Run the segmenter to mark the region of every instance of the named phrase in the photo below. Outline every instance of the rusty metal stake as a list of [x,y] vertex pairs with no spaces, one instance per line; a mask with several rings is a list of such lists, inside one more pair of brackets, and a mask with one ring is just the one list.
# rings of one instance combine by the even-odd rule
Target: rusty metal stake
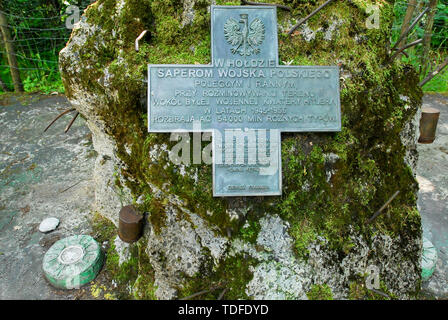
[[425,85],[428,82],[435,76],[439,73],[446,67],[448,66],[448,57],[446,57],[443,63],[438,66],[435,71],[429,73],[427,77],[419,83],[420,88],[421,87]]
[[417,142],[424,144],[428,144],[432,143],[435,139],[435,135],[440,112],[438,109],[430,107],[424,107],[422,110],[422,115],[420,121],[420,136]]
[[261,6],[274,6],[281,9],[288,11],[292,11],[293,10],[289,7],[284,5],[271,3],[262,3],[249,1],[243,0],[241,0],[241,3],[246,5]]
[[143,228],[143,215],[138,214],[138,213],[134,206],[129,205],[124,207],[120,210],[119,217],[119,227],[118,234],[121,240],[128,243],[132,243],[138,240],[141,236]]
[[389,63],[393,61],[397,56],[405,50],[411,47],[421,43],[423,42],[423,39],[419,39],[402,47],[398,49],[397,50],[392,56],[389,61]]
[[296,25],[292,27],[290,31],[289,30],[288,35],[290,35],[302,24],[308,20],[312,17],[329,4],[335,0],[329,0],[327,1],[316,9],[310,14],[306,17],[300,20],[299,21]]
[[424,9],[408,28],[405,32],[402,33],[402,34],[395,44],[391,50],[395,50],[396,48],[401,42],[413,29],[420,20],[429,10],[429,8],[425,8],[427,9]]
[[64,132],[65,133],[69,132],[68,131],[71,127],[74,122],[78,116],[79,114],[79,112],[77,112],[72,119],[65,129]]
[[369,224],[380,215],[383,210],[390,204],[399,193],[401,191],[397,190],[392,196],[371,218],[367,221],[367,224]]
[[144,37],[147,32],[147,30],[145,30],[136,38],[135,43],[135,49],[138,53],[139,49],[139,41]]
[[75,108],[71,108],[71,109],[66,110],[61,113],[57,116],[56,117],[44,130],[45,133],[59,118],[60,118],[64,115],[71,112],[76,110]]

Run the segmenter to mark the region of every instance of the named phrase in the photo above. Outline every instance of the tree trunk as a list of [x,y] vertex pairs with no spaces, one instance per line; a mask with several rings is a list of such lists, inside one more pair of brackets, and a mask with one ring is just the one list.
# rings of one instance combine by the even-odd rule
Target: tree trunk
[[[11,37],[7,20],[5,15],[0,10],[0,27],[2,32],[5,48],[7,53],[10,70],[14,86],[15,92],[24,92],[23,86],[20,75],[20,70],[19,70],[15,52],[13,44],[11,40]],[[3,10],[3,6],[0,0],[0,9]]]
[[3,91],[6,92],[10,91],[9,89],[3,81],[4,80],[0,79],[0,86]]
[[428,82],[434,77],[438,74],[446,67],[447,67],[448,63],[448,56],[435,70],[426,76],[427,77],[418,84],[421,86],[423,86]]
[[[417,0],[409,0],[409,1],[405,16],[402,24],[400,36],[402,35],[409,26],[413,16],[417,2]],[[401,41],[397,47],[397,48],[401,48],[402,47],[406,44],[407,38],[407,37]]]
[[432,33],[434,18],[437,8],[437,0],[430,0],[429,6],[430,10],[428,13],[425,27],[425,31],[423,39],[423,53],[421,59],[422,72],[421,73],[422,77],[425,77],[429,67],[429,53],[430,53]]
[[[8,86],[4,83],[2,79],[0,79],[0,86],[4,92],[8,92],[11,91]],[[0,47],[4,48],[5,47],[4,44],[2,33],[0,28]]]
[[[423,6],[423,1],[418,1],[416,8],[413,15],[414,17],[418,15],[422,10]],[[415,33],[411,33],[408,37],[408,41],[412,42],[417,40],[418,38],[418,36],[416,32]],[[414,46],[407,51],[410,56],[415,55],[416,49],[418,47]]]

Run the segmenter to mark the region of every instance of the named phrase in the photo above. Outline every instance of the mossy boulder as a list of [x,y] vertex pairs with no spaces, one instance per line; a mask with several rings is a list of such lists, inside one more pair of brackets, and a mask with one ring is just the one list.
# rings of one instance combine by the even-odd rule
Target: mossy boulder
[[[310,12],[324,1],[274,0],[292,7],[292,12],[278,11],[279,60],[296,65],[339,65],[341,73],[342,132],[333,133],[283,133],[282,142],[283,195],[275,197],[217,198],[212,197],[212,169],[210,165],[175,165],[169,161],[168,152],[173,146],[168,134],[147,134],[145,75],[148,63],[189,64],[210,64],[210,4],[239,5],[239,1],[173,0],[99,0],[88,7],[81,21],[76,26],[66,47],[60,52],[60,67],[68,99],[87,120],[98,156],[95,164],[96,210],[117,225],[119,208],[133,202],[141,212],[148,212],[144,236],[132,258],[137,276],[128,281],[135,298],[173,299],[211,288],[228,288],[224,298],[242,298],[305,299],[319,288],[325,288],[325,295],[334,298],[381,298],[365,288],[368,266],[375,265],[380,272],[381,289],[391,297],[410,298],[420,289],[421,221],[416,205],[418,186],[413,173],[417,159],[416,142],[418,112],[422,95],[414,68],[396,61],[387,65],[393,14],[393,1],[336,1],[303,25],[290,38],[284,34],[296,21]],[[370,3],[378,5],[380,10],[379,29],[365,27]],[[366,222],[399,189],[399,195],[371,225]],[[134,51],[134,40],[145,29],[150,33],[140,41],[140,51]],[[217,298],[223,290],[215,289],[198,298]]]

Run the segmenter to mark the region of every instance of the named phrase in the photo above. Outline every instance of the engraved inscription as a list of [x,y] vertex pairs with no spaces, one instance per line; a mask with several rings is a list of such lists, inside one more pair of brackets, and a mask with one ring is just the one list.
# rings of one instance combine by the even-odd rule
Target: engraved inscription
[[285,131],[337,131],[340,127],[338,84],[339,75],[337,67],[306,66],[284,66],[270,67],[271,63],[262,59],[258,60],[255,64],[266,66],[254,68],[244,66],[231,58],[224,61],[215,60],[213,66],[180,66],[154,65],[150,66],[149,79],[152,87],[150,101],[152,108],[150,114],[150,126],[156,124],[158,128],[163,128],[167,131],[176,129],[181,125],[189,124],[192,126],[193,121],[200,121],[204,130],[228,128],[278,129]]
[[[339,68],[335,66],[280,66],[278,60],[276,8],[272,6],[211,6],[212,54],[210,65],[148,65],[148,132],[166,132],[193,131],[193,152],[195,148],[195,133],[203,131],[212,132],[210,162],[213,166],[213,196],[269,196],[281,194],[281,132],[328,132],[341,130],[341,122],[339,90]],[[191,150],[188,143],[184,150]],[[190,136],[186,134],[187,142]]]

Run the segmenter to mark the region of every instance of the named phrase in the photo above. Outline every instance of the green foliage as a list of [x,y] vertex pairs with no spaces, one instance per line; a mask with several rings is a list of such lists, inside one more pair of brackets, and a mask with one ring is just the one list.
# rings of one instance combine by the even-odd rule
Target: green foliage
[[213,273],[205,272],[198,274],[196,277],[190,278],[188,282],[179,289],[178,296],[179,298],[186,297],[198,292],[205,290],[210,290],[210,291],[194,298],[195,299],[205,300],[210,299],[216,300],[223,291],[224,288],[227,288],[223,297],[226,300],[249,299],[245,290],[248,282],[253,279],[253,274],[250,270],[250,267],[256,265],[258,261],[245,254],[237,254],[237,255],[229,257],[224,261],[221,262],[217,270],[213,270]]
[[[86,0],[57,0],[53,1],[33,0],[8,0],[3,2],[3,10],[8,13],[8,19],[15,42],[18,61],[24,87],[27,92],[39,91],[45,93],[65,91],[60,77],[57,63],[59,52],[63,47],[70,34],[71,30],[64,28],[64,23],[68,16],[65,12],[67,6],[73,4],[78,5],[82,10],[92,1]],[[181,10],[175,12],[169,8],[181,7],[179,0],[163,1],[136,1],[130,6],[140,6],[144,12],[151,8],[157,20],[155,34],[157,39],[167,47],[159,46],[150,48],[151,52],[150,59],[162,63],[208,63],[210,52],[209,46],[210,40],[208,34],[198,33],[193,30],[191,35],[196,35],[197,39],[193,56],[186,54],[184,49],[173,52],[171,44],[183,46],[179,42]],[[442,61],[448,53],[448,0],[439,0],[433,28],[431,60],[433,67]],[[448,74],[446,70],[437,76],[424,86],[424,91],[448,92]],[[401,23],[406,10],[407,0],[397,0],[394,9],[395,20],[392,37],[393,42],[398,39]],[[11,90],[12,82],[4,50],[0,56],[1,63],[0,72],[0,77]],[[307,12],[314,8],[317,1],[285,0],[284,3],[295,8],[300,8],[300,12]],[[421,49],[419,47],[412,49],[408,49],[409,57],[402,59],[419,68]],[[415,40],[423,36],[425,19],[423,19],[408,38]],[[306,55],[299,55],[296,62],[303,65],[321,63],[314,57],[309,61]],[[225,5],[239,5],[241,1],[229,1],[219,0],[216,4]],[[134,38],[136,27],[134,21],[125,25]],[[209,14],[194,17],[196,21],[201,20],[207,25]],[[208,1],[197,1],[195,9],[208,5]],[[124,12],[123,19],[130,21],[128,13]],[[310,19],[311,25],[320,19]],[[98,60],[98,68],[102,67],[102,62]],[[279,10],[279,15],[285,14]]]
[[423,90],[426,92],[432,92],[447,93],[448,91],[448,70],[444,70],[444,72],[433,78],[433,79],[423,86]]
[[[64,46],[70,35],[71,30],[66,28],[65,21],[68,16],[65,11],[68,5],[78,5],[82,11],[91,1],[85,0],[80,1],[74,0],[57,0],[53,1],[33,0],[8,0],[2,2],[2,8],[8,21],[9,27],[24,88],[26,92],[38,91],[47,94],[53,92],[64,92],[64,87],[58,69],[58,53]],[[9,89],[12,89],[12,82],[6,53],[3,45],[0,54],[0,77]]]
[[[431,40],[431,45],[434,50],[442,49],[444,50],[448,49],[448,0],[438,0],[436,12],[434,19],[433,34]],[[398,38],[400,34],[401,24],[407,8],[407,0],[399,0],[395,2],[394,12],[395,16],[394,26],[393,41],[395,42]],[[423,38],[424,34],[424,28],[426,20],[425,16],[417,25],[410,35],[410,37],[415,36],[415,39]],[[421,0],[425,3],[424,7],[428,5],[428,0]],[[414,18],[421,12],[414,12]]]
[[251,243],[255,243],[256,239],[261,227],[259,221],[255,219],[248,219],[246,223],[240,230],[240,235],[242,239]]
[[434,18],[434,35],[432,38],[432,46],[436,48],[441,48],[448,49],[448,42],[447,44],[448,36],[448,0],[439,0],[439,2],[437,5],[437,10],[436,14]]
[[312,285],[311,289],[307,292],[307,295],[308,299],[313,300],[333,300],[333,295],[331,289],[327,284],[320,285],[314,284],[316,285]]
[[[431,39],[431,49],[429,55],[429,65],[433,71],[448,55],[448,0],[439,0],[434,20],[433,33]],[[448,67],[436,76],[423,87],[424,92],[448,92]],[[392,43],[396,42],[400,35],[401,26],[407,7],[407,0],[399,0],[395,2],[394,11],[395,17],[392,36]],[[412,64],[417,70],[420,74],[422,67],[421,64],[422,44],[405,50],[409,57],[402,56],[402,61]],[[425,16],[415,27],[408,37],[408,43],[423,38],[426,20]],[[414,12],[413,20],[420,13]],[[423,79],[427,75],[421,74],[419,79]],[[426,7],[428,0],[423,0]]]

